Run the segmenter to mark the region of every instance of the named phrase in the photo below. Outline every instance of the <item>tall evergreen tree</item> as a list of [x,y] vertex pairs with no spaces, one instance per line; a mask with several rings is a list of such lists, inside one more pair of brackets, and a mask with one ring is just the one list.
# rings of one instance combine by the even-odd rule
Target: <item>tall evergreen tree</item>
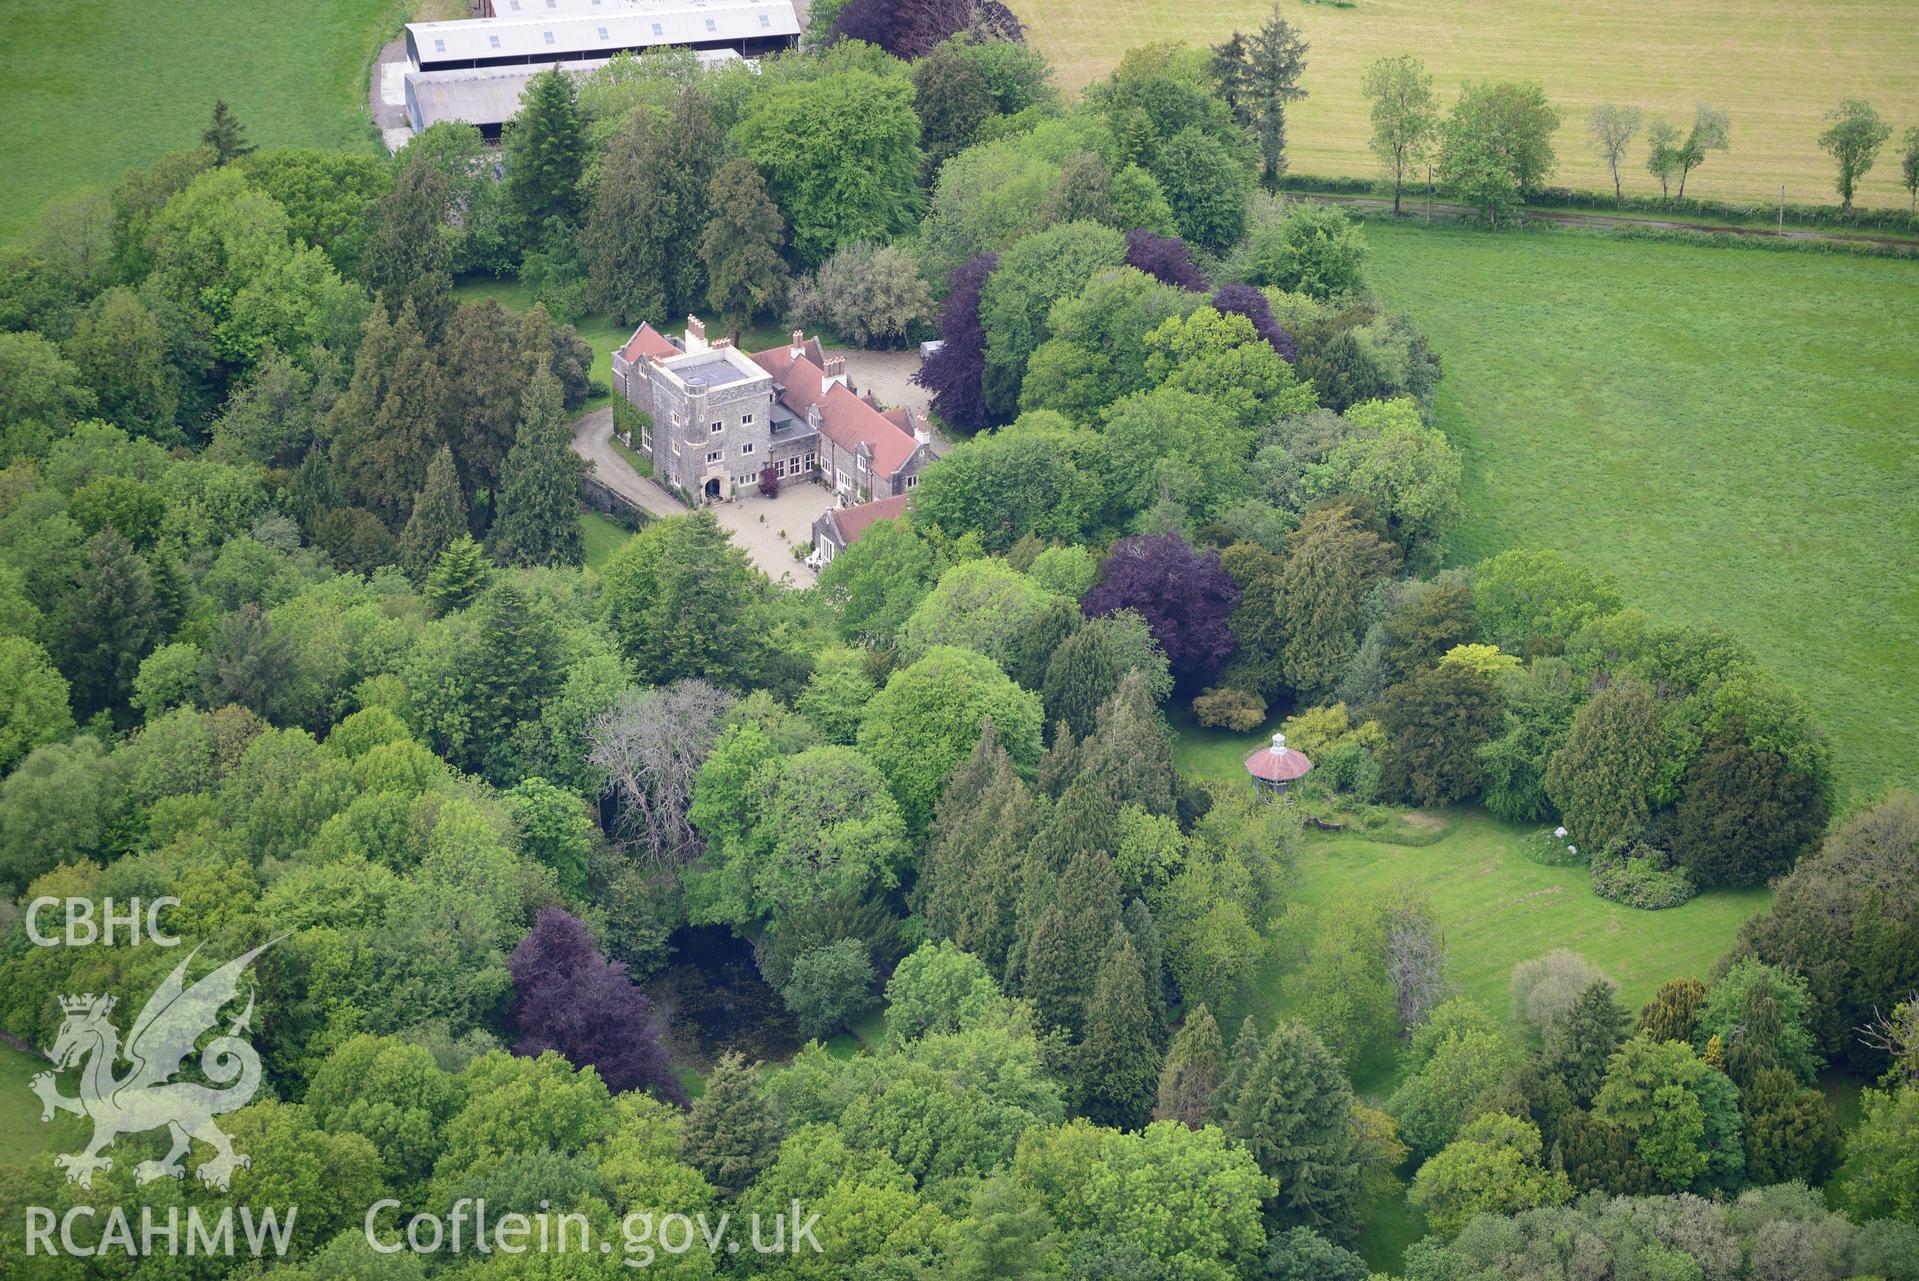
[[1214,73],[1237,119],[1254,134],[1260,150],[1263,181],[1270,185],[1286,171],[1286,105],[1308,95],[1300,85],[1309,45],[1275,6],[1267,19],[1250,38],[1236,32],[1230,41],[1214,49]]
[[773,1159],[779,1146],[780,1127],[758,1088],[756,1067],[749,1067],[737,1052],[729,1052],[721,1057],[706,1080],[703,1094],[694,1100],[682,1125],[678,1153],[681,1161],[699,1171],[724,1197],[738,1196]]
[[1671,1041],[1692,1042],[1698,1014],[1706,999],[1707,989],[1700,980],[1691,977],[1665,981],[1642,1010],[1636,1029],[1656,1043]]
[[697,242],[709,220],[708,183],[720,142],[710,111],[699,93],[689,85],[677,97],[669,120],[660,123],[637,111],[608,147],[580,241],[589,267],[589,299],[596,308],[612,311],[623,326],[641,319],[659,320],[697,305],[705,290],[703,261],[688,248]]
[[1245,1144],[1262,1170],[1279,1184],[1269,1209],[1272,1220],[1284,1226],[1304,1226],[1336,1236],[1350,1235],[1358,1181],[1358,1160],[1352,1111],[1353,1093],[1337,1059],[1311,1030],[1294,1021],[1276,1026],[1228,1110],[1227,1133]]
[[209,706],[241,705],[268,721],[279,721],[294,677],[294,651],[291,638],[273,627],[255,603],[248,602],[222,620],[208,647],[203,688]]
[[497,517],[490,534],[494,557],[508,565],[583,565],[584,543],[578,516],[578,485],[583,463],[571,450],[571,428],[563,407],[559,382],[545,367],[533,379],[522,400],[520,428],[513,448],[507,457]]
[[223,167],[235,160],[254,151],[256,147],[247,141],[244,128],[232,113],[223,99],[217,99],[208,128],[201,135],[202,143],[214,150],[216,166]]
[[961,949],[981,958],[995,973],[1004,975],[1015,932],[1021,856],[1036,832],[1040,819],[1039,806],[1019,777],[994,728],[988,724],[968,760],[950,778],[929,831],[929,843],[917,888],[929,931],[935,938],[951,938]]
[[453,196],[447,179],[422,151],[399,174],[392,188],[376,204],[360,267],[361,278],[394,317],[410,301],[430,342],[439,340],[451,310],[451,251],[445,227]]
[[537,719],[557,680],[559,633],[550,615],[513,580],[505,579],[490,586],[477,602],[477,641],[471,664],[469,751],[461,764],[504,786],[518,781],[515,730],[523,723]]
[[1061,1028],[1071,1031],[1078,1021],[1084,998],[1073,948],[1063,913],[1057,904],[1051,904],[1041,912],[1024,946],[1019,974],[1021,994],[1033,1004],[1039,1028],[1046,1030]]
[[1259,1035],[1253,1016],[1249,1015],[1244,1019],[1233,1044],[1232,1053],[1220,1075],[1208,1108],[1208,1120],[1224,1124],[1245,1082],[1250,1079],[1263,1051],[1263,1038]]
[[550,220],[577,227],[582,211],[582,177],[589,146],[572,77],[554,67],[535,76],[522,92],[519,112],[507,126],[505,198],[524,243],[531,243],[543,235]]
[[1102,964],[1085,1016],[1085,1037],[1079,1058],[1085,1113],[1097,1122],[1128,1130],[1144,1124],[1150,1114],[1159,1070],[1159,1048],[1145,994],[1145,983],[1140,956],[1122,928],[1118,943]]
[[1608,1061],[1627,1038],[1628,1018],[1616,1001],[1612,983],[1598,979],[1576,997],[1571,1007],[1550,1024],[1542,1067],[1563,1077],[1575,1100],[1582,1106],[1588,1105],[1604,1079]]
[[1085,773],[1098,777],[1105,785],[1115,808],[1136,804],[1151,814],[1166,816],[1174,814],[1178,777],[1172,758],[1171,739],[1141,676],[1134,670],[1123,677],[1117,691],[1099,710],[1095,732],[1086,745]]
[[1176,1121],[1193,1129],[1200,1128],[1207,1120],[1212,1098],[1223,1068],[1224,1052],[1217,1025],[1207,1006],[1203,1002],[1190,1012],[1169,1048],[1158,1081],[1154,1119]]
[[701,259],[706,269],[708,297],[711,305],[736,324],[743,325],[775,304],[782,294],[787,272],[780,252],[785,236],[785,221],[769,194],[763,175],[749,160],[736,157],[720,167],[709,182],[706,201],[712,213],[701,238]]
[[469,536],[458,537],[445,549],[425,580],[423,593],[435,617],[441,617],[466,607],[483,591],[491,577],[492,565],[485,555],[479,543]]
[[754,624],[757,579],[743,552],[733,544],[709,512],[655,522],[624,544],[602,571],[606,619],[615,639],[644,682],[658,685],[694,676],[733,688],[744,686],[759,669],[765,644]]
[[447,376],[442,412],[443,435],[451,448],[473,524],[484,532],[491,503],[497,499],[505,461],[517,433],[519,409],[531,372],[522,367],[518,354],[518,329],[512,316],[493,299],[456,307],[447,323],[439,350]]
[[375,512],[392,528],[399,528],[410,514],[414,495],[423,487],[428,466],[440,444],[439,427],[445,384],[438,362],[434,360],[410,301],[390,323],[380,308],[373,309],[366,322],[351,381],[327,417],[326,431],[333,468],[349,499]]
[[451,450],[443,444],[428,467],[425,485],[415,497],[412,513],[400,539],[401,566],[416,584],[423,583],[442,555],[456,540],[468,534],[467,517]]
[[162,638],[149,567],[131,543],[109,524],[87,543],[86,559],[74,587],[60,603],[57,612],[57,644],[51,646],[53,657],[71,686],[74,711],[82,719],[96,711],[122,703],[131,691],[140,663]]
[[1163,976],[1163,949],[1157,925],[1147,905],[1138,897],[1127,902],[1122,918],[1126,930],[1139,956],[1152,1033],[1158,1046],[1164,1049],[1167,1034]]
[[1803,1087],[1790,1071],[1773,1065],[1756,1071],[1742,1087],[1741,1104],[1747,1175],[1754,1184],[1765,1185],[1795,1181],[1817,1188],[1825,1182],[1837,1163],[1841,1147],[1840,1133],[1832,1107],[1819,1090]]

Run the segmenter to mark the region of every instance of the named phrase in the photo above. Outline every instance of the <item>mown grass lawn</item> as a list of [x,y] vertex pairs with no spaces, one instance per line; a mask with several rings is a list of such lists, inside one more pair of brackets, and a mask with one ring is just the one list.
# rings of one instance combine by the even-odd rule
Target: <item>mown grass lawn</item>
[[599,512],[585,510],[580,516],[585,544],[586,566],[596,571],[603,569],[607,561],[633,533],[617,521]]
[[1854,804],[1913,776],[1919,725],[1919,456],[1912,431],[1919,376],[1919,262],[1620,239],[1560,231],[1501,234],[1368,222],[1372,286],[1421,325],[1445,363],[1437,422],[1466,453],[1465,514],[1448,550],[1462,564],[1509,547],[1548,546],[1617,576],[1629,601],[1667,619],[1721,625],[1808,698],[1833,737],[1843,803]]
[[397,25],[403,6],[395,0],[338,0],[298,6],[261,0],[174,0],[154,6],[131,6],[106,0],[7,0],[0,46],[0,114],[8,123],[0,142],[0,168],[8,177],[0,192],[0,242],[19,234],[48,200],[89,186],[110,187],[129,169],[170,151],[197,147],[217,97],[226,100],[255,145],[373,152],[379,144],[365,110],[368,66],[385,31]]
[[0,1107],[0,1164],[21,1164],[47,1146],[49,1125],[40,1121],[41,1107],[38,1099],[27,1087],[32,1075],[51,1067],[44,1059],[0,1043],[0,1097],[6,1101]]
[[[1732,122],[1730,153],[1714,155],[1688,182],[1688,194],[1746,200],[1776,200],[1782,183],[1791,202],[1834,203],[1830,162],[1816,144],[1825,113],[1841,96],[1864,96],[1900,128],[1919,120],[1919,31],[1908,0],[1846,0],[1819,6],[1788,6],[1763,0],[1617,0],[1609,5],[1547,0],[1516,4],[1506,0],[1355,0],[1350,4],[1286,4],[1285,15],[1311,42],[1303,83],[1309,96],[1287,108],[1291,170],[1312,175],[1367,175],[1377,168],[1367,144],[1371,125],[1360,85],[1364,68],[1377,58],[1413,51],[1425,61],[1441,101],[1450,106],[1463,80],[1489,78],[1538,79],[1565,116],[1555,140],[1561,185],[1609,191],[1612,183],[1585,140],[1586,115],[1600,101],[1626,102],[1686,124],[1702,98],[1729,111]],[[1056,63],[1060,85],[1071,92],[1107,74],[1126,50],[1154,42],[1218,43],[1236,29],[1251,31],[1271,12],[1271,0],[1009,0],[1035,46]],[[1895,158],[1887,153],[1867,179],[1861,195],[1867,204],[1907,206]],[[1643,137],[1634,147],[1624,176],[1628,189],[1651,195],[1658,187],[1644,169]]]

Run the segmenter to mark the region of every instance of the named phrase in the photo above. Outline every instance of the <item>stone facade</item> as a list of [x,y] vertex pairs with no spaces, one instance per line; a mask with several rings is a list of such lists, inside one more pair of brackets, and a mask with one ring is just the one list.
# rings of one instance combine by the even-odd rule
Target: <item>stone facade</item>
[[747,355],[723,339],[709,342],[699,318],[689,316],[684,337],[674,341],[644,323],[612,358],[615,391],[653,420],[634,447],[652,462],[655,478],[690,504],[724,501],[755,493],[762,471],[770,467],[781,482],[816,478],[831,488],[842,505],[907,494],[917,483],[918,472],[933,457],[925,431],[908,410],[883,411],[871,397],[857,394],[842,358],[825,358],[819,344],[796,330],[789,345]]

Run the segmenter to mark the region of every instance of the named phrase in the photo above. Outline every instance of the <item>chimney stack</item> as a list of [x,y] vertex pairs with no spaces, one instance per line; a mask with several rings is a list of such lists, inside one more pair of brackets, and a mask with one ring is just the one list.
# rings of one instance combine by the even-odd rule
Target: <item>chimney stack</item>
[[717,338],[712,340],[711,347],[715,351],[734,347],[734,339],[729,336]]
[[791,341],[789,351],[790,360],[798,360],[804,353],[804,329],[796,329],[791,332]]
[[709,350],[704,323],[696,316],[690,313],[687,318],[685,344],[688,352],[703,352]]
[[842,356],[826,357],[824,364],[824,372],[825,380],[831,382],[838,382],[842,385],[848,385],[849,381],[846,372],[846,358]]

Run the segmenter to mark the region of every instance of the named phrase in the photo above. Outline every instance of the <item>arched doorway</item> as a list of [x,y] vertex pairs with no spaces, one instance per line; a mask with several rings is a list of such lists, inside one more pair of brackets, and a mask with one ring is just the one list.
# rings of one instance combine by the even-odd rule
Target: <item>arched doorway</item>
[[721,497],[721,482],[719,477],[711,477],[705,482],[704,491],[705,498],[709,501],[718,501]]

